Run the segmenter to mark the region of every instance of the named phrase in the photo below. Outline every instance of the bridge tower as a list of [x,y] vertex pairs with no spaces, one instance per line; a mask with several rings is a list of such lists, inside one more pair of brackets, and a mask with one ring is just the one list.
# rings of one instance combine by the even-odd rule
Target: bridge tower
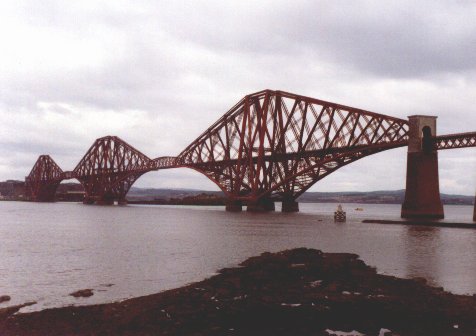
[[40,155],[30,173],[25,179],[25,187],[26,199],[37,202],[54,202],[56,190],[63,178],[63,171],[49,155]]
[[126,195],[133,183],[143,174],[154,169],[153,165],[148,157],[121,139],[115,136],[108,136],[97,139],[73,171],[74,176],[78,179],[83,186],[85,191],[85,197],[82,203],[91,204],[111,205],[116,201],[120,204],[127,204]]
[[405,197],[402,207],[401,218],[444,218],[444,213],[442,203],[440,198],[438,168],[438,154],[435,145],[431,138],[436,136],[436,116],[427,116],[415,115],[409,117],[409,122],[407,164],[406,186]]

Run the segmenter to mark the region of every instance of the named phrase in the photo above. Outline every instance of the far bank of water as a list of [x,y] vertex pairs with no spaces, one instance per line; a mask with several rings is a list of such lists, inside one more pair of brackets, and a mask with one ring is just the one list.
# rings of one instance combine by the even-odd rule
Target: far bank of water
[[[379,272],[404,277],[424,277],[432,284],[456,293],[467,294],[476,293],[476,230],[392,225],[365,224],[360,221],[366,218],[399,219],[400,205],[343,204],[348,218],[346,223],[335,223],[332,216],[337,204],[300,204],[301,212],[288,214],[278,212],[262,214],[248,213],[226,213],[223,207],[163,206],[146,206],[106,207],[67,203],[48,204],[17,202],[0,202],[0,295],[10,295],[12,300],[0,305],[4,307],[29,301],[38,301],[30,310],[74,304],[89,304],[107,302],[158,292],[203,279],[221,268],[233,266],[249,257],[268,251],[273,252],[296,247],[308,247],[330,252],[346,252],[357,253],[370,265],[376,266]],[[472,206],[445,206],[446,221],[471,222]],[[93,288],[95,295],[89,298],[75,299],[68,294],[84,288]]]

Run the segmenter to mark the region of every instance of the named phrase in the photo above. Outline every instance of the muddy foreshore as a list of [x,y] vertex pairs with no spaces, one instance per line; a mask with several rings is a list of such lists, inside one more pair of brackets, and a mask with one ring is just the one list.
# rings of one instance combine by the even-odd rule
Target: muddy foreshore
[[184,287],[152,295],[109,304],[52,309],[26,314],[14,314],[20,307],[5,308],[0,310],[0,335],[225,335],[351,335],[344,333],[354,330],[367,335],[476,335],[476,297],[450,294],[441,289],[428,286],[423,279],[410,280],[381,275],[352,254],[329,254],[314,250],[301,248],[273,254],[268,253],[246,260],[240,267],[221,270],[217,276]]

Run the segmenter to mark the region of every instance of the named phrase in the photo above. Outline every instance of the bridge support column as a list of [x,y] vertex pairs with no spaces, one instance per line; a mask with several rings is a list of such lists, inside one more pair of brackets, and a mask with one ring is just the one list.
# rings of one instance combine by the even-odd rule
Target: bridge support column
[[401,213],[401,218],[444,218],[444,212],[440,196],[438,170],[438,154],[431,141],[431,137],[436,135],[436,117],[428,116],[409,116],[409,141],[407,159],[407,168],[405,197]]
[[476,195],[475,198],[473,212],[473,221],[475,221],[476,223]]
[[85,194],[83,200],[83,204],[88,204],[86,205],[94,204],[94,199],[93,199]]
[[274,211],[275,209],[275,205],[273,200],[269,198],[261,198],[255,201],[249,201],[247,204],[247,211],[250,212],[263,212]]
[[299,204],[295,199],[291,198],[284,198],[282,202],[282,212],[299,212]]
[[242,210],[242,201],[240,200],[227,200],[226,203],[225,207],[226,211],[231,212],[241,212]]
[[36,200],[34,201],[41,202],[55,202],[56,198],[56,191],[59,184],[60,183],[48,183],[50,184],[41,185],[38,191]]
[[110,198],[101,198],[96,201],[97,206],[98,205],[114,205],[114,199]]
[[25,190],[26,198],[31,201],[38,202],[55,202],[56,198],[56,191],[60,183],[59,181],[32,181],[27,177],[25,180]]

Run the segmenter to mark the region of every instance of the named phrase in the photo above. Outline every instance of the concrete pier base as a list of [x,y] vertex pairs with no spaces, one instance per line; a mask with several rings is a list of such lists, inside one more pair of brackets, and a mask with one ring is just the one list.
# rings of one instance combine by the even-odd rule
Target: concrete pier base
[[118,205],[124,206],[128,204],[127,199],[122,199],[118,200]]
[[247,207],[247,211],[250,212],[266,212],[273,211],[275,210],[275,206],[274,201],[268,198],[261,198],[256,201],[252,202],[248,202]]
[[473,221],[475,221],[476,223],[476,195],[475,197],[475,201],[473,211]]
[[404,218],[444,218],[444,211],[440,197],[438,173],[438,157],[436,152],[430,153],[425,153],[408,153],[407,172],[407,180],[405,198],[402,208],[401,217]]
[[107,199],[102,198],[104,199],[100,199],[95,202],[98,205],[114,205],[114,199],[105,198]]
[[59,184],[60,183],[48,183],[44,182],[46,183],[39,183],[39,187],[37,191],[36,197],[32,199],[33,201],[40,202],[55,202],[56,198],[56,191]]
[[85,196],[83,200],[83,204],[85,204],[90,205],[95,203],[94,199]]
[[241,212],[242,210],[242,201],[238,200],[228,200],[226,203],[225,207],[226,211],[231,212]]
[[288,199],[284,198],[282,202],[282,212],[299,212],[299,204],[296,200],[292,199]]
[[[90,197],[85,196],[83,200],[83,204],[87,204],[90,205],[94,204],[99,205],[113,205],[115,204],[115,200],[116,199],[107,197],[108,198],[100,198],[96,196]],[[117,200],[117,204],[120,205],[127,205],[127,201],[124,197],[124,199]]]

